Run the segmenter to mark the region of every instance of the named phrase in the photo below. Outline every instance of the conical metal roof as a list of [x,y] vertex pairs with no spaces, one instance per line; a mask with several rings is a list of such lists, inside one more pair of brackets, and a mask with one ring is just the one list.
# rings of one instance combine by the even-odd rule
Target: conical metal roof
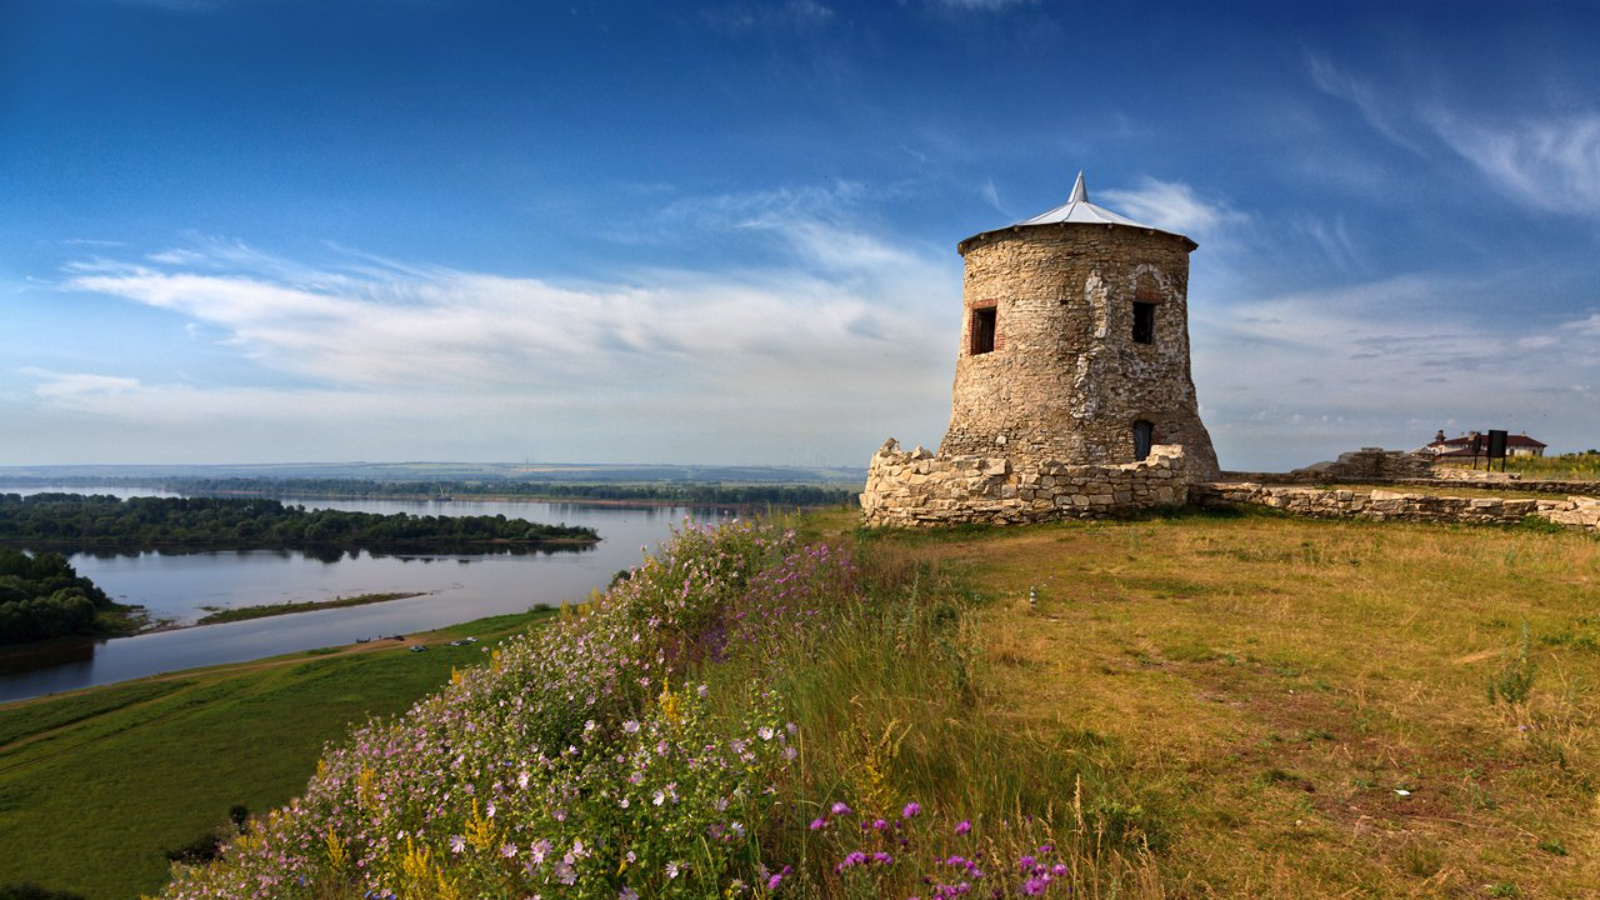
[[1123,226],[1178,236],[1190,244],[1191,251],[1197,244],[1186,236],[1138,222],[1120,214],[1092,203],[1089,199],[1084,175],[1081,170],[1077,176],[1068,201],[1062,205],[1033,217],[1002,228],[984,232],[962,241],[957,247],[964,252],[966,244],[975,238],[1001,231],[1025,227],[1058,224],[1073,224]]
[[1066,223],[1097,224],[1114,224],[1146,229],[1154,227],[1133,220],[1093,203],[1089,200],[1084,174],[1080,171],[1077,175],[1072,191],[1067,203],[1031,218],[1014,224],[1020,226]]

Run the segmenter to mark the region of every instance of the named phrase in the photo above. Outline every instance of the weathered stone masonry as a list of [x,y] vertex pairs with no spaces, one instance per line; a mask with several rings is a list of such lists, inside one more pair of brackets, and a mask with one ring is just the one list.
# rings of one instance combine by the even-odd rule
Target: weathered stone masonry
[[1573,495],[1563,500],[1447,497],[1379,490],[1361,491],[1266,485],[1245,482],[1196,485],[1190,492],[1190,499],[1195,505],[1209,507],[1257,505],[1311,518],[1355,518],[1380,521],[1407,521],[1489,525],[1514,525],[1531,516],[1600,535],[1600,499]]
[[973,522],[1014,523],[1119,515],[1186,502],[1189,484],[1216,478],[1218,467],[1210,437],[1201,421],[1191,375],[1187,312],[1188,258],[1196,243],[1183,236],[1144,226],[1090,203],[1081,174],[1067,204],[1022,223],[969,237],[957,246],[965,259],[963,313],[949,426],[937,456],[922,450],[903,452],[892,439],[874,456],[862,504],[868,524],[918,526]]
[[[939,450],[940,456],[1000,455],[1024,465],[1054,460],[1076,465],[1134,462],[1134,423],[1152,423],[1152,443],[1182,445],[1198,478],[1215,478],[1217,466],[1209,436],[1200,420],[1191,374],[1186,299],[1189,241],[1181,236],[1120,226],[1057,224],[979,235],[961,244],[966,260],[964,326],[959,345],[950,424]],[[992,351],[974,352],[973,329],[977,310],[994,309],[995,334]],[[1133,339],[1137,303],[1152,307],[1152,335],[1148,344]]]
[[1017,524],[1122,515],[1141,510],[1187,504],[1189,486],[1184,474],[1182,447],[1157,445],[1143,462],[1114,465],[1070,465],[1053,461],[1022,465],[1002,457],[936,456],[921,448],[904,452],[892,438],[874,455],[866,488],[860,499],[868,526],[926,527],[969,523]]

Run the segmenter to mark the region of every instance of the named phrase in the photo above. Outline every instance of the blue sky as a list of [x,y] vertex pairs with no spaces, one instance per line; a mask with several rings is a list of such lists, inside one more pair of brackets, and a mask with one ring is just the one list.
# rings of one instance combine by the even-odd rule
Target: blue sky
[[947,422],[959,324],[962,238],[1057,206],[1082,168],[1096,203],[1194,238],[1189,321],[1201,407],[1225,468],[1289,468],[1362,446],[1417,447],[1439,430],[1510,427],[1569,451],[1600,445],[1600,32],[1600,7],[1587,3],[1500,2],[1137,4],[986,0],[515,3],[467,0],[0,0],[0,465],[388,460],[864,464],[885,437],[936,446]]

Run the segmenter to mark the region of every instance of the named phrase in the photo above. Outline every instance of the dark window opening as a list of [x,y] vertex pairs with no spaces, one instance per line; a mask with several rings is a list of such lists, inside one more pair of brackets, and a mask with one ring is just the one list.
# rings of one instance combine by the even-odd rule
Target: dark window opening
[[1148,458],[1152,447],[1154,426],[1150,421],[1138,420],[1133,425],[1134,456],[1136,461],[1143,461]]
[[1152,344],[1154,339],[1156,303],[1135,302],[1133,306],[1134,312],[1134,319],[1132,336],[1135,343]]
[[997,310],[994,306],[989,308],[973,310],[971,325],[971,340],[970,351],[973,355],[987,353],[994,351],[997,323]]

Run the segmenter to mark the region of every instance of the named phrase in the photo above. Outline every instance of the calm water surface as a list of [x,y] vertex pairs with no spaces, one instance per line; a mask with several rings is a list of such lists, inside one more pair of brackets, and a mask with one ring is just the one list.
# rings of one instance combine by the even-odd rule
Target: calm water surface
[[[687,518],[703,524],[722,520],[723,512],[676,507],[629,507],[533,502],[284,499],[313,508],[422,515],[495,515],[596,528],[603,540],[593,547],[484,555],[386,555],[355,551],[327,561],[299,551],[267,550],[188,552],[73,553],[70,563],[118,601],[146,606],[153,617],[187,624],[206,614],[202,607],[232,607],[312,600],[381,592],[427,592],[424,597],[156,633],[101,642],[47,667],[0,675],[0,702],[199,666],[245,661],[272,655],[349,643],[357,639],[421,631],[492,615],[524,611],[537,604],[558,605],[604,587],[617,571],[634,565]],[[132,496],[164,496],[156,491],[0,488],[0,492],[25,493],[59,490]]]

